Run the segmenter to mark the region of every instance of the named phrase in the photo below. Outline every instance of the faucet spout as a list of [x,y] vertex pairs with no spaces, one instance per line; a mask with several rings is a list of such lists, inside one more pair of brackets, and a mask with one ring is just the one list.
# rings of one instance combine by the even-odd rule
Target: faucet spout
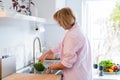
[[36,37],[33,42],[33,73],[34,71],[34,65],[36,61],[36,57],[35,48],[36,44],[35,46],[36,40],[38,40],[39,47],[39,51],[41,54],[41,45],[40,38],[38,37]]
[[37,39],[39,47],[39,50],[40,54],[42,50],[41,49],[41,45],[40,38],[38,37],[36,37],[33,42],[33,65],[32,65],[30,73],[36,73],[35,68],[34,70],[34,65],[36,61],[36,57],[35,48],[36,45],[35,44]]
[[34,65],[36,60],[35,47],[36,46],[35,43],[37,39],[38,41],[39,47],[39,51],[41,54],[41,45],[40,38],[38,37],[36,37],[33,42],[33,63]]

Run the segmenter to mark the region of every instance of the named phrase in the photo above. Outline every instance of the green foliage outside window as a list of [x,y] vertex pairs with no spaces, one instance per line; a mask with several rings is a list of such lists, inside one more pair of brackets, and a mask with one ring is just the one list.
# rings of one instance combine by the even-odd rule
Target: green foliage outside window
[[112,24],[113,29],[115,30],[119,30],[120,32],[120,2],[118,1],[117,1],[114,9],[113,10],[112,14],[110,15],[110,19],[113,23]]

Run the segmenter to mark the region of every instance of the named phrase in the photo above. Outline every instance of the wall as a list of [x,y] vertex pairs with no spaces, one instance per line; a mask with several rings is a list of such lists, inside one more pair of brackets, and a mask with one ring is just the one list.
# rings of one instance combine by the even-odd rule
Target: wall
[[77,20],[81,26],[82,22],[82,0],[66,0],[66,7],[70,7],[73,11],[77,18]]
[[[44,18],[48,21],[46,22],[52,22],[50,21],[54,22],[53,21],[51,14],[52,16],[55,11],[55,0],[49,0],[51,1],[45,0],[35,0],[34,2],[37,9],[38,15],[35,15],[42,18]],[[41,6],[42,6],[42,7],[41,8]],[[51,9],[48,9],[49,8]]]
[[48,24],[49,23],[51,23],[49,24],[54,23],[53,16],[54,13],[58,10],[63,7],[65,7],[65,0],[48,0],[50,1],[46,0],[33,0],[33,1],[35,4],[35,6],[37,10],[38,14],[36,16],[43,18],[45,18]]
[[[44,26],[45,32],[39,33],[32,29],[36,28],[34,26],[34,25],[31,26],[28,21],[23,21],[19,20],[19,22],[15,20],[5,19],[1,19],[0,22],[0,55],[6,55],[4,54],[15,55],[17,59],[16,63],[17,61],[17,69],[19,69],[28,64],[29,60],[30,62],[32,58],[33,42],[33,41],[36,35],[39,36],[42,44],[42,52],[44,52],[49,49],[53,47],[59,43],[60,41],[61,43],[62,38],[63,38],[66,31],[64,30],[59,26],[55,24],[45,24]],[[36,55],[40,55],[39,52],[37,42],[36,45],[36,53],[39,53]]]
[[55,24],[45,24],[44,27],[45,28],[44,37],[45,44],[44,45],[44,51],[45,51],[56,46],[60,41],[61,43],[61,41],[63,38],[66,31],[64,30],[59,26]]
[[[28,60],[29,62],[31,58],[32,60],[32,45],[34,37],[35,34],[33,33],[36,33],[31,30],[32,29],[29,25],[29,23],[25,21],[20,22],[12,21],[0,20],[0,54],[4,54],[8,53],[11,54],[15,54],[17,57],[17,59],[19,63],[17,63],[17,68],[20,68],[27,64]],[[41,36],[41,39],[43,47],[43,52],[47,50],[52,47],[53,47],[63,39],[61,38],[63,38],[66,31],[65,31],[57,25],[55,24],[45,24],[44,27],[45,25],[44,29],[45,27],[45,32],[38,36]],[[78,19],[78,21],[81,25],[81,16],[82,12],[81,14],[82,9],[81,5],[82,0],[66,0],[66,6],[71,7],[76,15]],[[45,11],[48,12],[55,10],[53,8],[52,10],[45,7],[49,5],[44,5],[44,7],[46,9],[42,9],[43,10],[47,10]],[[55,6],[52,4],[55,4],[48,1],[44,1],[46,2],[44,3],[51,4],[50,6]],[[41,10],[41,9],[41,7],[39,7],[38,11],[39,12],[43,12],[41,11],[39,11],[40,10]],[[35,13],[34,14],[35,16],[39,16],[39,17],[41,16]],[[40,13],[43,14],[47,14],[45,13]],[[39,1],[37,5],[39,5]],[[47,16],[48,15],[44,16],[47,17]],[[50,17],[49,15],[48,17]]]
[[[49,24],[45,24],[45,31],[46,29],[45,33],[45,37],[44,35],[45,39],[45,47],[44,51],[54,46],[58,43],[61,42],[59,41],[63,39],[61,38],[63,38],[66,31],[59,27],[59,26],[55,24],[51,24],[47,23]],[[81,26],[82,22],[82,0],[66,0],[66,4],[65,2],[67,8],[68,7],[72,8],[73,11],[77,17],[77,20]],[[48,3],[47,1],[46,5]],[[49,12],[48,10],[47,12]]]
[[[17,64],[16,62],[17,68],[18,69],[19,69],[23,67],[28,64],[28,62],[32,60],[32,54],[33,52],[32,53],[33,46],[32,48],[33,44],[33,41],[35,37],[36,33],[33,29],[33,25],[32,27],[29,23],[30,22],[18,20],[4,19],[0,18],[0,55],[4,55],[7,54],[16,56]],[[41,35],[40,32],[38,36],[41,36],[40,38],[43,39]]]

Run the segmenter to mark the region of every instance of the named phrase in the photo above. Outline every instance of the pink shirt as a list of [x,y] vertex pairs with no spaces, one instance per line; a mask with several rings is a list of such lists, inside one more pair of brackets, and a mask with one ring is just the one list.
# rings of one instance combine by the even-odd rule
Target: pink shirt
[[80,30],[79,26],[80,25],[76,24],[69,30],[68,30],[62,42],[58,46],[53,49],[52,48],[53,53],[61,52],[60,53],[60,59],[61,59],[60,61],[63,65],[67,67],[66,69],[62,70],[63,75],[63,77],[64,75],[63,80],[92,80],[91,63],[91,54],[90,47],[89,43],[87,39]]

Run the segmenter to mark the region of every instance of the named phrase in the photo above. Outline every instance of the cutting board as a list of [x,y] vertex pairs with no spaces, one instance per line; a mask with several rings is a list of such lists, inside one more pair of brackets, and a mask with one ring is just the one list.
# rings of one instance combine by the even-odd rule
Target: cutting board
[[47,74],[25,74],[18,73],[11,75],[1,80],[61,80],[61,75]]

